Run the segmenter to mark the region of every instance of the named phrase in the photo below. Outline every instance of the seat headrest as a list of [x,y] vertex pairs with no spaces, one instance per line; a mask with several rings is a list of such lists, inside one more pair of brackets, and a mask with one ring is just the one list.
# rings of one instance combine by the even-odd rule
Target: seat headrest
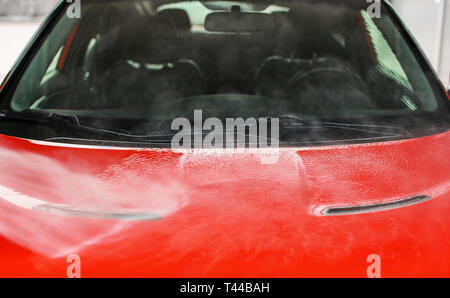
[[189,31],[191,28],[191,23],[187,13],[184,10],[180,9],[167,9],[160,12],[159,12],[157,16],[163,18],[171,20],[175,27],[177,31]]

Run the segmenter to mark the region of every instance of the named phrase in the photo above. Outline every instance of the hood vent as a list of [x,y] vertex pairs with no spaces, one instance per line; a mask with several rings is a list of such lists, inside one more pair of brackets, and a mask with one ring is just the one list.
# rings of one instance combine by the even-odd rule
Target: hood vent
[[141,212],[136,212],[128,211],[130,212],[110,211],[112,212],[97,210],[92,210],[75,208],[63,205],[49,204],[33,206],[32,210],[37,210],[46,212],[54,214],[79,217],[84,217],[102,219],[116,220],[131,221],[142,221],[159,220],[163,218],[157,214]]
[[376,204],[367,205],[336,207],[331,207],[324,209],[321,213],[326,216],[333,216],[355,214],[368,213],[398,208],[420,203],[431,199],[431,197],[426,195],[417,195],[412,197],[404,199]]

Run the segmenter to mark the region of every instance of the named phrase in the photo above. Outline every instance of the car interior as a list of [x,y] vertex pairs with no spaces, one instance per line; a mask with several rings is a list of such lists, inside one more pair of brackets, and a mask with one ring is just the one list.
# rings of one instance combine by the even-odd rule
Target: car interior
[[[109,117],[122,117],[118,109],[134,111],[136,117],[172,117],[200,108],[214,116],[254,115],[254,110],[266,114],[294,113],[310,115],[350,114],[354,111],[402,110],[413,111],[422,105],[411,85],[411,77],[406,75],[395,54],[389,62],[382,65],[378,58],[375,43],[378,37],[373,21],[364,18],[364,11],[342,6],[338,6],[324,10],[323,6],[304,2],[286,7],[276,7],[269,11],[267,5],[238,5],[225,1],[215,1],[207,7],[208,13],[201,24],[193,24],[191,11],[181,5],[160,9],[150,8],[142,1],[116,2],[87,10],[84,16],[76,25],[55,58],[59,60],[58,67],[51,76],[45,75],[40,85],[40,96],[28,108],[36,110],[76,110],[80,113],[102,111]],[[220,96],[220,105],[213,97]]]

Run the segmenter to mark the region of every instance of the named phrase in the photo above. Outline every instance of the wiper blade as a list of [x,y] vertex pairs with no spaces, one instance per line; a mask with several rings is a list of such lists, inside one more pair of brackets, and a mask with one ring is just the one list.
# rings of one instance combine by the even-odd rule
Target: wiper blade
[[52,121],[57,120],[58,122],[65,121],[70,125],[79,129],[93,133],[98,134],[102,134],[113,135],[120,138],[133,139],[140,139],[145,141],[156,142],[170,142],[171,138],[175,134],[160,134],[162,133],[154,134],[156,133],[148,134],[135,134],[130,131],[120,128],[113,128],[104,126],[102,127],[97,126],[97,127],[84,123],[79,120],[78,116],[73,114],[68,114],[52,113],[48,115],[48,121]]
[[[174,135],[170,134],[154,134],[136,135],[124,129],[119,128],[119,129],[107,127],[95,127],[81,121],[80,120],[77,115],[72,114],[52,113],[31,112],[29,111],[20,113],[3,110],[4,111],[0,111],[0,118],[24,121],[38,122],[46,124],[50,124],[54,127],[61,127],[62,123],[65,127],[69,127],[95,134],[106,135],[113,135],[117,137],[128,138],[145,138],[149,139],[153,138],[170,137]],[[167,139],[163,140],[167,142]]]
[[121,129],[116,130],[108,128],[109,129],[97,127],[94,127],[84,124],[81,123],[77,115],[71,114],[51,113],[47,115],[47,122],[54,122],[58,123],[65,122],[69,125],[72,126],[86,130],[99,133],[111,134],[129,136],[131,135],[131,133],[125,130]]
[[373,124],[367,124],[345,123],[335,122],[319,121],[315,121],[305,120],[295,115],[280,115],[282,116],[272,117],[273,118],[278,118],[281,125],[283,125],[283,128],[292,129],[300,128],[319,129],[323,128],[340,129],[350,130],[357,131],[373,133],[388,134],[395,135],[408,133],[406,129],[396,126],[392,126]]

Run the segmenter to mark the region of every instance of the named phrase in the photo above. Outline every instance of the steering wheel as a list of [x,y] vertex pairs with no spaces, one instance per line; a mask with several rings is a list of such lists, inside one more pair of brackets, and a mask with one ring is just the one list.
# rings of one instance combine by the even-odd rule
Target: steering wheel
[[339,80],[345,80],[346,84],[351,84],[355,87],[360,90],[366,89],[364,81],[361,77],[349,69],[345,67],[320,67],[312,69],[305,71],[300,71],[290,78],[286,84],[286,88],[289,89],[293,88],[301,84],[303,84],[308,80],[320,78],[329,78],[334,76],[338,76]]

